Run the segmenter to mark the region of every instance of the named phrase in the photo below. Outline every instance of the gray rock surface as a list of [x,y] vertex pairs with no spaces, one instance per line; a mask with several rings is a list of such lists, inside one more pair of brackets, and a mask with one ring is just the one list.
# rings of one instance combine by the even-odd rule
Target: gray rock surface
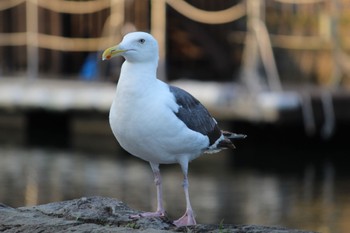
[[0,232],[10,233],[15,232],[41,233],[46,232],[102,232],[106,233],[119,232],[153,232],[157,233],[174,232],[215,232],[222,233],[226,232],[243,233],[307,233],[306,231],[286,229],[279,227],[273,227],[250,225],[213,224],[211,225],[200,224],[193,226],[176,228],[168,218],[144,218],[132,219],[128,216],[141,213],[141,212],[130,208],[122,202],[115,199],[103,197],[82,197],[84,198],[29,207],[13,208],[0,203]]

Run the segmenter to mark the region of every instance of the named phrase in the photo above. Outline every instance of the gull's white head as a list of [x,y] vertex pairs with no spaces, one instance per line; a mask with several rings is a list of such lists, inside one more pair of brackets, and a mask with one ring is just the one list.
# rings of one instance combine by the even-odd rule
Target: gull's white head
[[108,60],[116,56],[122,56],[129,62],[158,62],[158,44],[154,37],[148,33],[144,32],[132,32],[125,35],[121,43],[115,46],[109,48],[104,51],[102,56],[102,60]]

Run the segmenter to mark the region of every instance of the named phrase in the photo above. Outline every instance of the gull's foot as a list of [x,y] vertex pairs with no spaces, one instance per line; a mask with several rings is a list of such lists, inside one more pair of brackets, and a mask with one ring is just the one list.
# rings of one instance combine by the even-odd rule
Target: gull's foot
[[144,217],[148,218],[153,217],[165,217],[166,215],[165,211],[157,211],[155,212],[146,212],[135,215],[130,215],[129,217],[133,219],[141,218]]
[[192,210],[187,210],[185,214],[180,218],[179,219],[174,221],[173,224],[177,226],[178,227],[183,226],[196,225],[196,221]]

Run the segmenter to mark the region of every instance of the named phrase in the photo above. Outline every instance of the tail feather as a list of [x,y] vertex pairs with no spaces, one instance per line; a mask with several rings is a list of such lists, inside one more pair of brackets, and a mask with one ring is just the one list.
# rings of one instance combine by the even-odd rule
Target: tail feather
[[234,144],[233,143],[234,140],[239,139],[243,139],[247,137],[247,135],[242,134],[238,134],[227,131],[223,131],[223,130],[221,131],[225,138],[221,141],[220,142],[218,146],[220,148],[229,148],[234,149],[236,148]]
[[223,139],[222,137],[213,145],[203,152],[208,153],[215,153],[227,148],[234,149],[236,148],[234,144],[233,143],[234,140],[239,139],[243,139],[247,137],[247,135],[242,134],[238,134],[227,131],[222,131],[221,129],[221,132],[223,136]]
[[247,135],[243,134],[238,134],[227,131],[223,131],[223,130],[221,131],[222,133],[225,137],[226,138],[231,139],[229,140],[234,139],[232,140],[237,139],[243,139],[247,137]]

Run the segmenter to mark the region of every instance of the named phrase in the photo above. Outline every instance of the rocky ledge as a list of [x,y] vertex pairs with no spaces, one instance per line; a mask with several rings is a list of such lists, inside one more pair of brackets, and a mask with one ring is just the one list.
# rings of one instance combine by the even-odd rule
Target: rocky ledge
[[146,218],[132,219],[128,216],[141,213],[140,211],[131,209],[121,201],[115,199],[103,197],[82,197],[84,198],[29,207],[13,208],[0,203],[0,232],[26,232],[30,233],[57,232],[102,232],[106,233],[117,232],[154,232],[158,233],[173,232],[209,232],[258,233],[306,233],[308,231],[294,230],[278,227],[274,227],[251,225],[212,224],[211,225],[201,224],[194,226],[182,227],[176,228],[168,218]]

